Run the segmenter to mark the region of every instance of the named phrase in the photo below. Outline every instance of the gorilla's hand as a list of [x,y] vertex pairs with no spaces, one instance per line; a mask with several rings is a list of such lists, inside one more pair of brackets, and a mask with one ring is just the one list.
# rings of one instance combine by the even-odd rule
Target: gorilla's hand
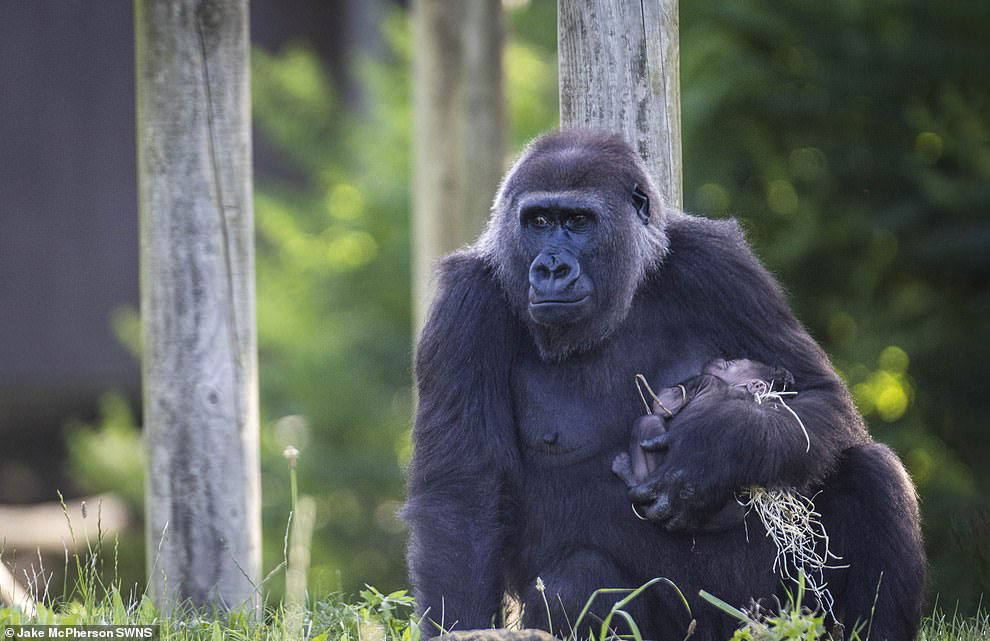
[[613,459],[612,471],[624,481],[628,487],[632,488],[638,485],[641,479],[637,479],[634,474],[632,469],[631,458],[627,452],[621,452]]
[[690,402],[672,422],[668,432],[642,441],[641,445],[645,451],[666,453],[662,461],[652,473],[628,492],[640,515],[662,524],[670,531],[701,529],[704,523],[733,497],[735,491],[744,485],[747,475],[739,450],[748,446],[739,439],[742,426],[754,418],[752,402],[725,397],[717,405]]
[[669,531],[685,531],[700,530],[708,518],[724,506],[732,493],[731,489],[726,493],[716,492],[717,486],[709,483],[703,476],[682,468],[674,470],[666,465],[657,469],[645,482],[630,489],[629,496],[638,514],[647,519],[660,523]]

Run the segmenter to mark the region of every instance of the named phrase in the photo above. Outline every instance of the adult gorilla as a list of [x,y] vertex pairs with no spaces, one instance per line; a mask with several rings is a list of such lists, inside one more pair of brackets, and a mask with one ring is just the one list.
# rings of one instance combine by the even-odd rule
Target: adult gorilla
[[[566,632],[593,589],[638,586],[656,575],[671,578],[691,600],[700,639],[729,638],[734,622],[693,596],[705,588],[738,605],[781,592],[772,568],[774,551],[754,520],[714,533],[703,526],[742,487],[796,488],[816,497],[833,549],[852,567],[829,576],[836,614],[847,626],[872,618],[872,639],[911,640],[920,616],[926,573],[914,490],[899,461],[886,447],[872,442],[825,355],[791,313],[779,286],[754,258],[735,222],[706,220],[663,208],[638,156],[616,136],[573,129],[534,140],[502,183],[488,228],[476,244],[447,258],[442,264],[440,289],[422,336],[416,366],[419,400],[405,514],[411,528],[408,562],[419,609],[444,628],[482,628],[496,623],[504,591],[523,599],[525,625],[546,628],[549,607],[554,631]],[[642,411],[634,374],[645,373],[656,390],[698,374],[705,363],[716,357],[750,359],[783,367],[793,373],[797,395],[787,401],[806,427],[811,443],[789,413],[740,399],[703,412],[681,411],[670,423],[669,448],[648,481],[630,491],[611,471],[612,458],[627,447],[631,426]],[[633,614],[645,638],[683,638],[689,618],[676,593],[656,586],[633,602]],[[648,521],[636,518],[629,501],[634,500]],[[546,593],[535,590],[539,576]]]

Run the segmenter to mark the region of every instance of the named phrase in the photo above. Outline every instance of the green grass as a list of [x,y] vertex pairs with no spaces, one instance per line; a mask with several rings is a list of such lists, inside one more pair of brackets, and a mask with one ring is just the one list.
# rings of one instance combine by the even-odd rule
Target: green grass
[[[242,613],[197,612],[190,609],[168,615],[159,611],[147,596],[124,593],[117,584],[106,585],[99,579],[95,562],[80,562],[81,578],[67,596],[38,606],[35,612],[27,613],[15,608],[0,608],[0,626],[34,624],[158,624],[162,641],[276,640],[294,638],[285,633],[286,612],[281,605],[267,606],[259,619]],[[354,596],[332,594],[311,601],[304,609],[303,638],[318,641],[421,641],[418,625],[414,616],[412,598],[404,591],[385,594],[369,587]],[[826,631],[822,616],[787,605],[782,612],[755,618],[707,594],[706,599],[741,619],[741,626],[731,641],[766,641],[815,640]],[[935,612],[924,621],[917,641],[990,641],[990,613],[982,609],[976,616],[966,617]],[[612,637],[605,623],[593,641],[606,641]],[[617,618],[624,618],[621,608],[638,590],[618,603],[614,613]],[[866,641],[865,630],[857,637]]]
[[974,617],[962,617],[955,615],[948,617],[943,613],[937,612],[926,619],[918,636],[918,641],[985,641],[990,640],[990,612],[981,609]]
[[[821,638],[829,639],[825,613],[813,612],[801,606],[805,592],[804,574],[799,574],[796,598],[789,593],[789,599],[779,612],[754,612],[741,610],[704,591],[699,594],[706,601],[740,621],[740,625],[730,641],[814,641]],[[935,607],[935,611],[923,620],[916,641],[990,641],[990,613],[979,607],[976,616],[964,617],[955,614],[950,618]],[[845,638],[851,641],[870,641],[871,622],[864,622],[844,632]]]
[[[91,592],[85,594],[77,592],[72,599],[38,606],[34,613],[26,613],[16,608],[0,608],[0,626],[37,624],[86,625],[158,624],[161,641],[279,640],[295,637],[286,633],[286,611],[280,606],[266,607],[261,619],[242,612],[205,612],[186,609],[168,616],[159,611],[147,596],[125,597],[116,585],[105,589],[94,586]],[[418,626],[412,615],[412,599],[403,591],[385,595],[371,587],[349,600],[336,593],[315,601],[304,609],[303,637],[315,641],[379,641],[385,639],[401,641],[420,641]]]
[[[355,595],[331,594],[318,598],[306,597],[304,577],[309,560],[295,561],[292,552],[269,576],[299,563],[302,570],[299,592],[290,602],[299,606],[266,603],[259,614],[245,612],[205,611],[182,607],[163,613],[146,594],[122,588],[117,572],[117,543],[110,550],[99,537],[92,545],[87,539],[84,552],[66,554],[64,576],[68,577],[58,597],[50,597],[50,573],[27,577],[29,590],[41,600],[30,612],[14,607],[0,608],[0,627],[11,625],[158,625],[161,641],[281,640],[304,641],[422,641],[412,597],[404,590],[385,594],[370,586]],[[804,574],[800,574],[796,598],[790,599],[780,612],[746,612],[702,590],[700,597],[739,620],[741,625],[729,641],[813,641],[826,636],[825,616],[800,607],[804,593]],[[587,641],[610,641],[617,638],[611,622],[624,622],[632,634],[620,637],[628,641],[642,641],[638,627],[624,607],[651,585],[663,582],[679,596],[688,613],[693,616],[688,601],[673,581],[658,577],[636,589],[601,589],[592,594],[572,627],[580,630],[597,596],[622,594],[602,621],[595,621]],[[925,619],[916,641],[990,641],[990,613],[981,607],[975,616],[947,615],[937,608]],[[292,526],[293,546],[308,546],[311,529],[302,519]],[[292,513],[306,514],[303,504],[307,499],[291,493]],[[850,641],[869,641],[869,625],[854,630]],[[295,486],[294,452],[287,452],[291,480]],[[685,631],[685,641],[694,633],[694,620]],[[65,512],[73,540],[72,521]],[[0,543],[0,563],[4,551]]]

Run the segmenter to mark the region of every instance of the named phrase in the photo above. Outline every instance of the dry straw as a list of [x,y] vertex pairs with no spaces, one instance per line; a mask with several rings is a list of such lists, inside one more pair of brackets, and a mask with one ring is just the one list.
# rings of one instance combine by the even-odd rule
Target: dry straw
[[833,610],[834,600],[825,577],[825,570],[841,568],[849,566],[830,565],[829,561],[842,559],[830,551],[828,535],[813,502],[814,497],[806,497],[793,489],[768,490],[764,488],[755,487],[742,491],[737,497],[737,501],[747,509],[746,516],[754,512],[766,530],[766,537],[772,541],[777,551],[773,566],[774,571],[784,579],[797,584],[803,572],[806,590],[815,595],[824,611],[834,618]]

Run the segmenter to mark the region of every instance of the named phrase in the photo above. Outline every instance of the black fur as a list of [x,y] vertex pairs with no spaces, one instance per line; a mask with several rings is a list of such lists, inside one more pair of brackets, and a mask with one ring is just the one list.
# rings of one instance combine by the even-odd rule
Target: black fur
[[[836,552],[852,567],[833,576],[836,611],[848,630],[876,604],[871,639],[911,640],[920,617],[926,575],[914,489],[895,456],[871,440],[825,355],[790,312],[780,287],[753,256],[736,222],[701,219],[664,208],[635,153],[616,137],[572,129],[534,141],[503,182],[489,227],[476,245],[449,257],[442,263],[440,290],[422,335],[416,365],[419,395],[405,516],[411,527],[409,567],[419,610],[444,628],[469,629],[496,625],[504,591],[523,599],[526,625],[547,628],[545,596],[552,612],[554,632],[565,632],[593,590],[604,587],[635,587],[658,575],[673,580],[689,599],[699,626],[694,639],[728,639],[736,623],[696,597],[703,588],[738,606],[782,592],[772,568],[773,551],[756,522],[710,534],[695,527],[743,486],[790,487],[821,493],[817,499]],[[644,372],[655,390],[697,375],[706,361],[716,358],[747,358],[787,368],[799,394],[788,402],[809,431],[811,448],[788,412],[768,410],[743,399],[693,413],[689,405],[671,421],[670,450],[648,481],[630,492],[653,521],[637,519],[624,483],[610,471],[613,457],[628,446],[631,425],[643,413],[633,376]],[[528,308],[529,267],[542,248],[520,218],[519,203],[527,198],[555,198],[560,194],[601,214],[591,242],[573,251],[595,287],[592,314],[575,323],[540,324]],[[671,588],[657,584],[630,606],[645,638],[683,639],[690,617]],[[642,189],[652,205],[648,225],[638,215],[632,189]],[[593,612],[605,612],[611,600],[599,598]],[[546,590],[535,590],[538,576]]]

